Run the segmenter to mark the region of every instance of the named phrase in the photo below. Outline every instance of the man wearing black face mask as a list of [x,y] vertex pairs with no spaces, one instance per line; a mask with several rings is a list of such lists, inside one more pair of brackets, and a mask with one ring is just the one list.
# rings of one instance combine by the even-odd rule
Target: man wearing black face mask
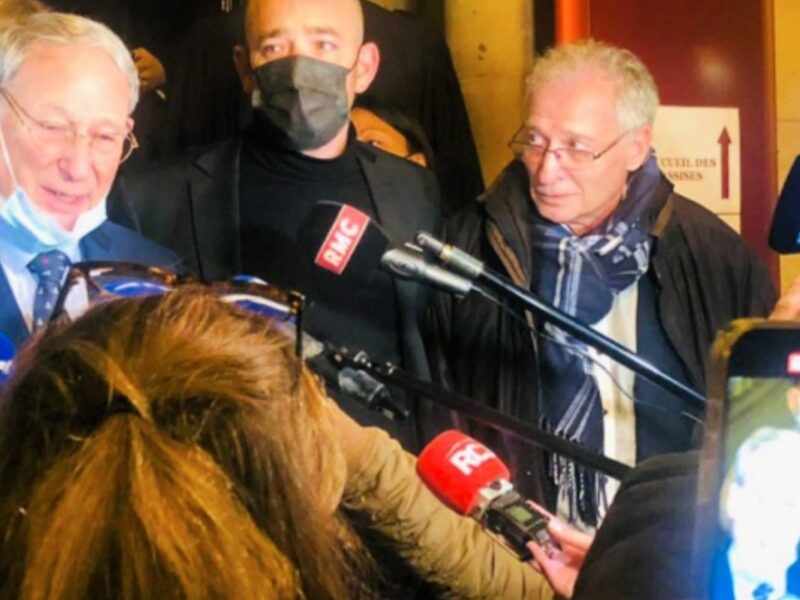
[[346,85],[351,69],[306,56],[290,56],[265,63],[253,71],[257,84],[257,116],[272,126],[281,146],[301,152],[313,151],[327,145],[348,123],[350,110]]
[[[358,141],[348,119],[355,96],[368,88],[378,70],[379,54],[376,44],[363,42],[363,17],[359,0],[250,0],[246,9],[245,32],[247,45],[235,48],[235,61],[246,93],[252,95],[255,119],[239,138],[197,153],[169,168],[118,182],[118,189],[134,210],[141,232],[173,249],[202,277],[211,281],[238,273],[254,274],[281,286],[301,290],[314,301],[308,315],[308,331],[323,340],[365,350],[376,360],[398,362],[426,377],[427,368],[417,321],[426,306],[426,293],[413,283],[393,281],[387,274],[375,271],[359,289],[320,290],[315,284],[315,273],[302,239],[304,221],[318,201],[330,200],[351,205],[377,220],[395,241],[409,240],[418,229],[436,230],[439,212],[436,180],[430,172]],[[411,424],[394,427],[380,416],[346,406],[359,421],[383,425],[414,451],[434,432],[418,430],[431,420],[417,412]]]

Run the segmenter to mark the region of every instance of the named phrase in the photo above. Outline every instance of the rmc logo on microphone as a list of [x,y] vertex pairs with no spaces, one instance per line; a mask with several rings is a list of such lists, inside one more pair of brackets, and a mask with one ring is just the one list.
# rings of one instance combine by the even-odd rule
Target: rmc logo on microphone
[[457,469],[466,476],[471,476],[474,470],[488,460],[495,458],[495,454],[483,445],[473,441],[449,455],[449,462]]
[[337,217],[315,259],[315,264],[338,275],[342,274],[351,258],[354,251],[367,228],[370,220],[369,216],[351,206],[344,205],[340,210]]

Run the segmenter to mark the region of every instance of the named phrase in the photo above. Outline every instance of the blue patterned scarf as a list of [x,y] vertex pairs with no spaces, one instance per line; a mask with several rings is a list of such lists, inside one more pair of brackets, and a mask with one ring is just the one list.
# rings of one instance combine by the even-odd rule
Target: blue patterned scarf
[[[596,324],[609,313],[616,295],[636,282],[647,272],[652,241],[650,231],[664,202],[663,198],[655,199],[652,193],[663,176],[652,153],[642,167],[629,176],[626,195],[610,217],[596,229],[581,237],[574,236],[569,228],[543,219],[535,209],[531,210],[528,227],[532,253],[531,291],[550,303],[586,324]],[[603,410],[592,363],[587,356],[587,346],[551,324],[544,324],[539,331],[539,374],[541,382],[540,417],[543,428],[602,453],[603,449]],[[604,476],[560,456],[552,456],[550,472],[561,496],[569,500],[569,519],[594,526],[598,521],[598,508],[604,513],[608,503],[604,495]]]

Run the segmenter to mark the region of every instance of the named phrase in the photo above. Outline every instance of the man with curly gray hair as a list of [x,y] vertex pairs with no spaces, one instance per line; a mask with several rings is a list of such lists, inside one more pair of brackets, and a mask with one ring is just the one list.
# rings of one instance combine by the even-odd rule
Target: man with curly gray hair
[[[652,148],[652,127],[659,101],[653,77],[640,59],[627,50],[590,40],[555,48],[536,61],[529,79],[524,122],[509,144],[516,157],[477,204],[448,224],[448,241],[477,255],[540,297],[634,351],[682,383],[704,392],[706,354],[716,332],[735,317],[766,315],[774,304],[774,292],[766,269],[739,236],[701,206],[675,193],[671,182],[661,173]],[[703,417],[698,408],[638,377],[558,328],[528,316],[533,335],[516,320],[478,296],[458,301],[443,297],[436,300],[433,356],[434,370],[442,380],[492,406],[632,466],[648,456],[690,448],[695,424]],[[614,494],[618,483],[562,457],[548,454],[491,431],[471,431],[506,456],[525,492],[573,522],[596,528]]]

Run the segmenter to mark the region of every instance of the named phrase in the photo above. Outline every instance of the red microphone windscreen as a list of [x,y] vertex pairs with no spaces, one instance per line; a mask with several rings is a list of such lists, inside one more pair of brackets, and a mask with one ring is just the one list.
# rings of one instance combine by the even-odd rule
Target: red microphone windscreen
[[417,461],[417,473],[428,488],[447,506],[460,514],[467,515],[473,511],[479,499],[479,490],[500,479],[510,480],[510,472],[504,463],[490,450],[480,443],[459,431],[449,430],[439,435],[424,448]]

